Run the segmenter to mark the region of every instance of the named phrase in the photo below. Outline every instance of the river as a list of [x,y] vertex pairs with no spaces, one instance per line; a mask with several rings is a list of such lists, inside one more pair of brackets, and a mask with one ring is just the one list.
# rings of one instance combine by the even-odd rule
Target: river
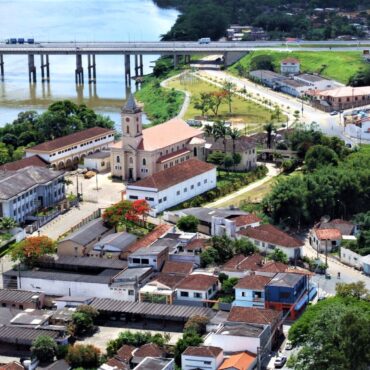
[[[176,10],[159,8],[150,0],[0,0],[0,40],[16,37],[33,38],[37,41],[148,41],[159,40],[160,36],[171,28],[178,14]],[[20,111],[30,110],[43,111],[52,102],[63,99],[69,99],[78,103],[84,103],[99,113],[110,116],[115,122],[119,123],[119,110],[127,93],[124,80],[124,56],[97,56],[97,82],[95,86],[87,83],[81,88],[77,88],[74,82],[75,56],[50,56],[50,84],[41,84],[40,58],[35,56],[37,71],[37,85],[28,85],[28,56],[4,56],[5,80],[0,83],[0,126],[13,121]],[[149,73],[156,57],[152,56],[144,56],[144,72]],[[83,60],[86,79],[87,71],[87,57],[83,56]]]

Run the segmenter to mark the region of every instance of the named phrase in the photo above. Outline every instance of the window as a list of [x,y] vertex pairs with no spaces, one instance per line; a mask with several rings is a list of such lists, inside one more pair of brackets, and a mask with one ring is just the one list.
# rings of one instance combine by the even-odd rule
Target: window
[[197,149],[195,146],[193,151],[194,157],[197,157]]
[[160,199],[158,201],[160,205],[162,203],[162,199]]
[[116,162],[119,163],[120,163],[120,158],[118,155],[116,158]]
[[245,292],[242,292],[241,295],[243,297],[247,296],[246,295]]
[[140,264],[141,262],[140,258],[133,258],[132,261],[134,264]]
[[187,188],[184,188],[184,192],[186,193],[187,192]]
[[194,185],[190,185],[192,186],[189,188],[194,189]]
[[181,291],[180,294],[181,297],[188,297],[189,295],[189,293],[187,292]]
[[201,182],[198,182],[197,185],[198,187],[201,186]]
[[130,133],[130,129],[128,125],[126,128],[126,133],[129,134]]
[[133,296],[134,294],[134,290],[129,290],[128,293],[128,295]]
[[146,166],[146,160],[144,157],[142,162],[143,164],[143,166]]
[[167,197],[164,197],[163,200],[164,202],[167,201]]
[[204,182],[205,185],[207,183],[207,179],[205,179]]
[[193,295],[194,298],[202,298],[202,294],[197,292],[196,291]]
[[131,164],[133,164],[133,159],[134,158],[130,157],[129,162]]
[[176,195],[180,195],[180,191],[178,191],[177,190]]
[[132,195],[131,196],[130,194],[129,199],[137,200],[138,198],[138,196]]
[[149,265],[149,259],[145,258],[143,258],[142,260],[141,258],[141,263],[145,265]]

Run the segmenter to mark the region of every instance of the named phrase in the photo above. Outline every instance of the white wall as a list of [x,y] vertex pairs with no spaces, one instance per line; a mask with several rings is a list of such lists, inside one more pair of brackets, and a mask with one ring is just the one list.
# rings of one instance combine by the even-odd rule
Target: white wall
[[260,339],[253,337],[246,337],[230,335],[224,335],[215,333],[211,333],[206,336],[204,343],[205,346],[213,346],[220,347],[226,352],[237,352],[248,351],[254,354],[257,354],[257,349],[260,345]]
[[[262,293],[261,300],[259,300],[253,301],[254,297],[254,293],[253,295],[254,290],[238,288],[235,288],[235,300],[233,303],[234,306],[251,307],[260,308],[264,308],[264,301],[265,303],[264,295],[264,291],[260,292]],[[244,297],[243,295],[244,292]]]
[[154,188],[150,188],[138,187],[134,185],[128,185],[127,188],[126,199],[131,200],[135,200],[131,197],[137,197],[137,199],[146,199],[151,207],[152,208],[151,215],[156,216],[156,214],[185,201],[216,187],[217,176],[216,172],[216,168],[211,170],[180,183],[179,183],[164,190],[160,191]]
[[220,352],[220,353],[216,358],[212,357],[196,356],[182,355],[181,358],[181,369],[184,370],[193,370],[197,369],[208,370],[217,370],[218,368],[221,364],[223,360],[223,352]]
[[362,256],[350,250],[343,247],[341,247],[340,250],[340,258],[342,262],[348,265],[359,268],[362,268],[363,265],[362,260]]
[[[177,289],[176,292],[177,300],[195,301],[199,301],[212,298],[216,293],[217,291],[217,286],[215,290],[213,287],[208,288],[212,290],[210,294],[207,289],[207,291],[203,291],[184,289]],[[187,292],[189,296],[181,296],[181,292]],[[196,294],[201,294],[201,297],[198,298],[193,295]]]

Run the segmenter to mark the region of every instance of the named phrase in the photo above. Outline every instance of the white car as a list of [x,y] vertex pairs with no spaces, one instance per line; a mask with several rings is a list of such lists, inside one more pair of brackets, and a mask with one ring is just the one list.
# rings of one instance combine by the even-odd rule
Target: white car
[[287,361],[287,357],[282,355],[280,355],[275,359],[274,364],[275,368],[282,368],[286,362]]
[[290,350],[294,347],[293,346],[292,342],[288,341],[287,341],[285,346],[285,350]]

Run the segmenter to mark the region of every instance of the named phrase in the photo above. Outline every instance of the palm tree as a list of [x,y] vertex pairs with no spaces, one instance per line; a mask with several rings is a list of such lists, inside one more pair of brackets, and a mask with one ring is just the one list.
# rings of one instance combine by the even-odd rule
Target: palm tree
[[206,137],[210,137],[213,136],[213,126],[212,126],[208,124],[205,125],[203,130]]
[[17,225],[17,223],[13,218],[9,217],[3,217],[0,222],[0,228],[7,231],[12,229],[16,227]]
[[214,133],[215,141],[221,138],[223,139],[224,149],[224,153],[226,156],[227,152],[227,137],[229,136],[230,132],[230,128],[225,125],[225,122],[217,121],[219,122],[215,122],[214,127]]
[[[241,138],[241,134],[239,130],[235,128],[233,128],[229,131],[229,135],[232,141],[233,151],[233,159],[235,158],[236,148],[236,141]],[[235,170],[235,162],[234,164],[234,172]]]
[[263,127],[267,134],[267,145],[270,150],[271,146],[272,140],[272,134],[274,130],[275,132],[275,127],[273,123],[268,123]]

